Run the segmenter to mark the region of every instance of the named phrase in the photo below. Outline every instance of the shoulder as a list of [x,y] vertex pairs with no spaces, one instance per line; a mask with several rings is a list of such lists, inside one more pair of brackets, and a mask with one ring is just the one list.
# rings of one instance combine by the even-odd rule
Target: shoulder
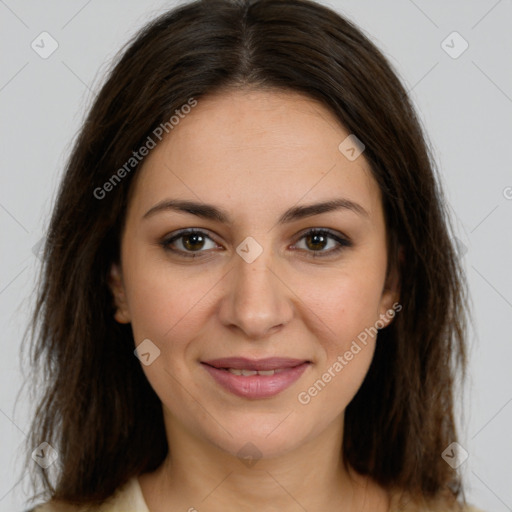
[[448,503],[447,499],[429,500],[416,500],[407,494],[399,493],[392,493],[389,512],[484,512],[484,511],[469,504],[462,504],[458,502],[454,502]]
[[36,506],[35,507],[25,511],[26,512],[80,512],[80,508],[72,505],[54,501],[52,500]]
[[393,509],[389,512],[485,512],[482,510],[476,508],[469,504],[463,505],[459,504],[450,506],[448,509],[446,505],[433,503],[431,504],[424,504],[420,506],[416,505]]
[[137,477],[133,477],[127,482],[118,488],[115,493],[100,506],[93,508],[86,506],[74,506],[67,503],[52,501],[48,501],[25,512],[149,512],[144,500],[138,481]]

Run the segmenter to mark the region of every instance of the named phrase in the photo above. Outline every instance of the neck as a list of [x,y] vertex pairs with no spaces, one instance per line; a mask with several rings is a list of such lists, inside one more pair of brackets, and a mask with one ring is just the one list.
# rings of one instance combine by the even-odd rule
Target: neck
[[258,458],[258,449],[248,443],[238,457],[196,436],[187,430],[177,421],[166,418],[167,438],[172,441],[169,446],[169,454],[162,465],[152,474],[142,475],[139,480],[148,506],[152,511],[168,510],[206,510],[210,512],[239,510],[266,510],[270,502],[273,509],[282,511],[335,509],[344,512],[363,510],[363,502],[368,501],[369,492],[375,492],[375,486],[367,479],[346,468],[341,461],[343,418],[339,417],[324,432],[287,453],[271,458]]

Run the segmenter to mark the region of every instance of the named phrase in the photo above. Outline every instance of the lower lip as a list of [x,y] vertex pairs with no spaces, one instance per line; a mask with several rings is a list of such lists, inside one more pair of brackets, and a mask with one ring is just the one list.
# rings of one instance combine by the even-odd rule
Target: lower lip
[[238,396],[250,399],[258,399],[271,397],[276,395],[289,387],[300,378],[310,364],[306,362],[295,367],[286,369],[273,375],[264,375],[242,376],[233,374],[227,370],[215,368],[206,364],[202,363],[204,367],[216,381],[227,390]]

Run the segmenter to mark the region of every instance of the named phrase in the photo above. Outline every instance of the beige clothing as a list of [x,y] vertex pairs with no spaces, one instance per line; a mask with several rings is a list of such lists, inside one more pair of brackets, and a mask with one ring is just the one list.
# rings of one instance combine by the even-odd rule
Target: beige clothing
[[[134,477],[123,486],[117,490],[115,494],[100,507],[94,510],[96,512],[150,512],[144,499],[138,478]],[[69,507],[46,503],[34,509],[34,512],[80,512],[86,508],[72,509]]]
[[[138,479],[139,478],[133,477],[125,485],[118,489],[112,497],[100,507],[93,512],[150,512],[145,501]],[[78,512],[85,511],[85,507],[80,509],[72,509],[68,506],[57,505],[46,503],[35,508],[32,512]],[[395,499],[391,503],[391,512],[436,512],[441,509],[427,509],[408,506],[404,508],[399,508]],[[473,507],[469,506],[463,512],[483,512]],[[449,512],[443,509],[442,512]]]

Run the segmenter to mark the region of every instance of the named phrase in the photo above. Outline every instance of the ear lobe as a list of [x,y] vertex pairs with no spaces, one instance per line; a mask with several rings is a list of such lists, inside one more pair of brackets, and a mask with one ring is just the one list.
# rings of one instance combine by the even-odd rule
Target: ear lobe
[[119,323],[124,323],[122,324],[130,323],[131,319],[129,314],[125,291],[122,274],[119,264],[112,264],[108,278],[109,287],[113,295],[116,311],[114,315],[115,320]]

